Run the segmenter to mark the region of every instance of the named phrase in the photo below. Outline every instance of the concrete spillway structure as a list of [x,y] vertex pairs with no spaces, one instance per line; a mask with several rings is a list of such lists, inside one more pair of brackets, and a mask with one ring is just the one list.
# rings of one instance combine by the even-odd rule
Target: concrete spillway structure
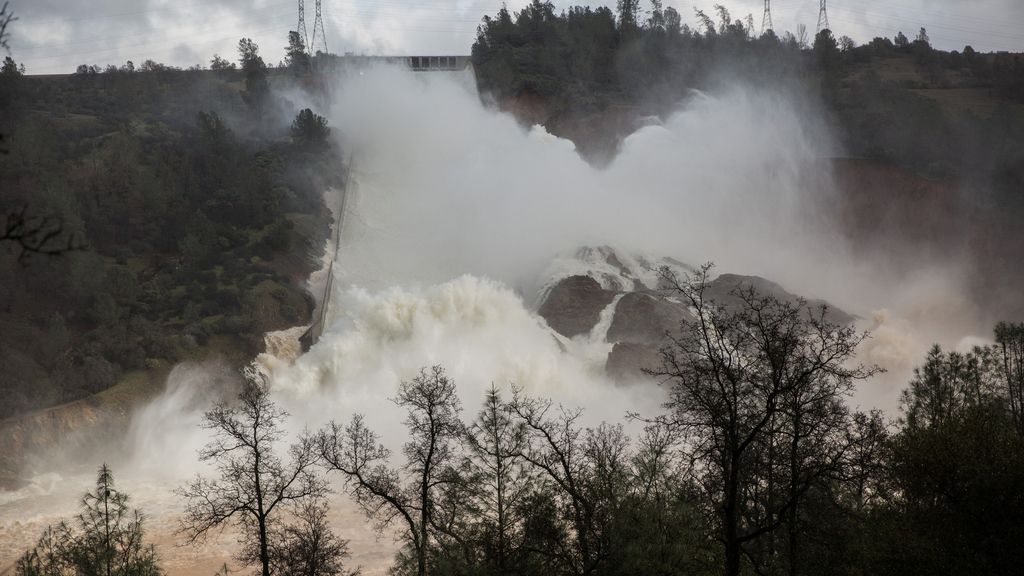
[[358,55],[349,53],[344,55],[317,55],[318,63],[325,69],[331,71],[350,71],[368,68],[379,65],[386,65],[404,67],[414,72],[460,72],[472,69],[472,61],[470,56],[462,55],[433,55],[411,56],[380,56]]
[[[341,75],[360,75],[365,71],[378,66],[388,66],[406,69],[413,73],[447,74],[453,76],[475,93],[476,87],[471,57],[466,55],[446,56],[372,56],[348,54],[342,55],[317,54],[318,67]],[[345,185],[341,192],[336,224],[330,244],[332,250],[322,293],[317,292],[317,303],[311,325],[300,338],[301,350],[306,353],[319,339],[329,320],[330,301],[333,294],[336,259],[341,243],[346,217],[351,208],[348,204],[354,196],[356,185],[353,169],[354,156],[350,156],[346,166]]]
[[299,341],[303,352],[307,352],[319,339],[326,326],[330,303],[334,282],[334,267],[341,244],[341,239],[347,211],[347,204],[350,194],[355,186],[352,176],[352,171],[354,156],[350,155],[345,169],[344,186],[340,194],[340,200],[330,243],[331,249],[331,254],[322,293],[317,295],[317,305],[314,310],[312,322],[308,329],[300,336]]

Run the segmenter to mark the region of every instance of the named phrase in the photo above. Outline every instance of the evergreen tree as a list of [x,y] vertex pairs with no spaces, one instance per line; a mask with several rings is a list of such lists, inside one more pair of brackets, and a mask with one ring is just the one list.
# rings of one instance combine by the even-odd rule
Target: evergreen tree
[[10,56],[6,56],[0,69],[0,75],[7,77],[14,77],[22,75],[22,70]]
[[249,38],[244,38],[239,41],[238,47],[240,66],[244,75],[246,84],[245,99],[248,104],[258,112],[262,111],[269,96],[269,84],[267,80],[267,66],[259,53],[259,46]]
[[633,35],[639,28],[640,0],[617,0],[618,22],[619,32],[625,36]]
[[488,392],[475,422],[470,426],[466,438],[469,449],[469,466],[473,490],[473,513],[476,518],[476,533],[481,540],[478,545],[487,552],[484,556],[485,569],[492,574],[510,574],[523,563],[523,505],[534,483],[533,473],[526,468],[522,454],[526,441],[526,432],[522,423],[515,420],[512,408],[503,402],[499,391],[493,386]]
[[292,140],[301,148],[308,151],[315,151],[325,149],[328,145],[328,139],[330,132],[325,118],[314,113],[308,107],[298,113],[291,127]]
[[138,511],[128,509],[128,496],[116,488],[111,470],[104,464],[98,472],[95,491],[87,493],[82,500],[82,507],[74,526],[63,522],[56,528],[47,528],[36,546],[19,559],[15,572],[18,576],[158,576],[162,574],[153,545],[144,544],[143,517]]
[[310,57],[306,50],[305,43],[298,31],[290,31],[286,48],[285,64],[296,74],[303,74],[309,72],[311,67]]

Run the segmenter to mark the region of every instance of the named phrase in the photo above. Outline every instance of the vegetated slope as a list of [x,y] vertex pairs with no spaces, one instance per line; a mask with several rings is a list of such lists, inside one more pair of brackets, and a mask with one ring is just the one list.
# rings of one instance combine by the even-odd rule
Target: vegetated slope
[[[321,193],[341,178],[340,167],[330,152],[292,143],[287,129],[295,113],[286,102],[270,99],[258,107],[247,105],[240,73],[171,70],[155,66],[142,73],[126,68],[56,77],[11,76],[0,80],[4,113],[1,128],[8,153],[0,158],[0,218],[22,217],[35,226],[45,218],[62,228],[48,246],[74,248],[55,257],[23,252],[17,244],[5,242],[0,253],[0,390],[0,418],[81,398],[109,388],[130,371],[159,371],[180,360],[219,353],[238,360],[260,349],[263,332],[305,322],[313,306],[302,282],[314,266],[330,220]],[[292,82],[283,76],[274,82]]]
[[[666,115],[692,90],[706,90],[738,82],[787,92],[810,107],[819,102],[830,113],[849,154],[928,168],[928,163],[945,163],[950,170],[972,159],[960,154],[988,142],[992,148],[976,150],[999,160],[1010,151],[1000,149],[990,136],[1019,134],[1024,96],[1024,57],[1019,54],[981,54],[968,47],[962,52],[944,52],[931,48],[924,30],[918,40],[877,38],[862,47],[827,30],[804,45],[792,33],[756,35],[752,27],[721,9],[718,23],[707,18],[695,30],[684,24],[674,9],[654,10],[647,21],[629,24],[606,8],[573,7],[558,15],[551,4],[536,2],[513,14],[505,10],[485,18],[473,47],[473,60],[482,94],[528,121],[545,123],[553,133],[575,139],[585,155],[602,157],[633,127],[619,116]],[[935,133],[952,134],[963,137],[957,140],[931,138]],[[583,120],[602,118],[597,127]]]
[[993,314],[1012,318],[1024,314],[1024,306],[1006,289],[1024,280],[1024,271],[1014,264],[1024,246],[1024,235],[1016,225],[1024,211],[1024,54],[980,54],[971,48],[950,52],[932,49],[924,29],[913,42],[900,33],[895,40],[880,38],[861,46],[824,30],[808,46],[789,33],[756,35],[751,26],[720,10],[718,23],[704,17],[697,31],[682,24],[674,10],[652,11],[646,21],[633,23],[608,9],[572,8],[558,15],[550,4],[535,2],[513,15],[506,10],[485,19],[472,50],[482,95],[528,124],[543,123],[551,133],[573,140],[583,155],[596,163],[609,162],[622,139],[653,115],[665,117],[694,90],[713,90],[739,83],[753,89],[767,89],[786,94],[812,117],[822,117],[838,144],[835,154],[843,158],[833,171],[842,196],[831,215],[859,248],[877,248],[887,241],[889,251],[921,257],[954,251],[971,264],[977,300],[994,304]]

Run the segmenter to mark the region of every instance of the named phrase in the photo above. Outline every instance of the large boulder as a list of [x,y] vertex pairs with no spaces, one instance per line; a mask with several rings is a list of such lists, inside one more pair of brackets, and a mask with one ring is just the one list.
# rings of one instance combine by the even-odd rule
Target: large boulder
[[615,296],[613,292],[603,289],[597,281],[588,276],[577,275],[562,279],[550,289],[538,312],[547,322],[550,327],[563,336],[570,338],[575,336],[588,334],[598,322],[601,311],[611,303]]
[[[651,258],[641,255],[617,252],[608,246],[582,247],[573,255],[558,259],[551,267],[552,271],[538,312],[557,333],[568,338],[589,334],[600,321],[602,312],[619,296],[605,338],[612,347],[605,364],[606,373],[618,382],[633,383],[648,379],[641,370],[660,367],[659,351],[666,342],[666,333],[678,334],[683,323],[695,320],[687,303],[671,291],[671,286],[660,277],[659,270],[665,267],[682,277],[693,272],[691,267],[670,258]],[[787,303],[796,303],[800,297],[761,277],[732,274],[722,274],[709,281],[703,294],[707,299],[728,310],[737,310],[744,304],[737,294],[751,289],[763,296],[770,296]],[[829,307],[826,319],[838,325],[850,325],[856,318],[838,309]],[[827,305],[823,300],[808,300],[807,304],[812,309]]]
[[623,384],[637,382],[651,378],[642,371],[646,369],[657,370],[661,365],[661,359],[658,346],[653,344],[626,342],[619,342],[614,345],[608,356],[605,366],[606,374],[616,382]]
[[656,295],[638,292],[631,292],[623,296],[617,303],[613,319],[607,334],[607,340],[611,343],[626,342],[635,343],[660,344],[664,338],[666,332],[679,330],[682,322],[693,317],[684,306]]

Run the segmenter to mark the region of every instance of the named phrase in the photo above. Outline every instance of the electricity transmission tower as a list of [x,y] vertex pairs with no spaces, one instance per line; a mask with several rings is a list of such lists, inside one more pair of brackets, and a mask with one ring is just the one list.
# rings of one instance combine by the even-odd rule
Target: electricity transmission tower
[[769,31],[773,31],[773,25],[771,13],[771,0],[764,0],[764,12],[761,31],[762,35]]
[[298,24],[296,30],[302,40],[304,45],[308,46],[308,35],[305,21],[304,10],[304,0],[298,0]]
[[[312,37],[309,47],[309,52],[314,55],[318,52],[322,52],[326,54],[328,51],[322,16],[322,0],[316,0],[315,7],[315,21],[314,21]],[[319,31],[319,38],[322,48],[318,48],[317,44],[318,38],[318,29]]]
[[826,0],[820,0],[820,6],[818,22],[817,27],[817,33],[819,33],[823,30],[831,30],[828,18],[827,11]]

